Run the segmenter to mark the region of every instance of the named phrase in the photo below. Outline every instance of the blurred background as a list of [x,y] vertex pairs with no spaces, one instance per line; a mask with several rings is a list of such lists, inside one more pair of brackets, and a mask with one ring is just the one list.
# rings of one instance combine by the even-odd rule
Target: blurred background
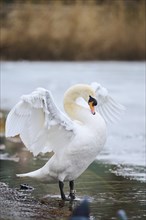
[[[145,17],[146,13],[146,0],[24,0],[0,0],[0,74],[1,78],[0,109],[0,181],[8,184],[14,189],[24,182],[16,177],[16,173],[22,173],[31,171],[41,167],[49,160],[50,154],[42,155],[35,157],[28,151],[18,137],[10,140],[5,138],[5,120],[10,109],[19,101],[21,96],[30,93],[38,87],[43,87],[51,91],[57,105],[63,111],[63,93],[72,85],[78,83],[90,83],[96,81],[108,89],[111,96],[127,108],[119,123],[108,125],[108,139],[104,148],[95,161],[75,182],[78,202],[82,200],[86,194],[89,198],[91,209],[91,219],[116,219],[116,211],[123,208],[130,219],[146,219],[145,204],[146,164],[145,131],[145,107],[146,35]],[[18,204],[15,197],[11,202],[11,196],[7,199],[0,185],[0,204],[1,210],[0,219],[12,219],[12,213],[15,220],[20,219],[66,219],[71,213],[68,206],[60,208],[56,200],[59,196],[58,185],[45,185],[27,179],[27,183],[35,188],[31,195],[38,201],[47,193],[50,201],[46,209],[40,205],[37,212],[36,203],[32,204],[31,200]],[[66,193],[69,186],[65,186]]]
[[145,60],[145,4],[145,0],[24,0],[0,0],[0,11],[1,40],[0,47],[2,60],[74,60]]

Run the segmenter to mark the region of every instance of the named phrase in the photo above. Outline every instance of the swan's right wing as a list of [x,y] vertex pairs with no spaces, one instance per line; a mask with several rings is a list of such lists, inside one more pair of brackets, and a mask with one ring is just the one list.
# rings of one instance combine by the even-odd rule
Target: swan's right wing
[[120,104],[112,98],[107,89],[103,87],[99,84],[95,82],[91,84],[91,86],[94,90],[96,93],[97,100],[98,104],[97,106],[97,110],[105,120],[107,123],[112,122],[113,122],[120,119],[121,114],[125,109],[125,107],[124,106]]
[[54,101],[51,92],[41,88],[40,88],[35,91],[29,95],[25,95],[21,97],[21,101],[12,109],[8,115],[6,122],[6,137],[11,137],[19,135],[21,139],[27,148],[36,156],[38,153],[43,152],[43,153],[52,151],[56,152],[57,151],[68,144],[74,136],[75,132],[75,127],[74,122],[59,110]]

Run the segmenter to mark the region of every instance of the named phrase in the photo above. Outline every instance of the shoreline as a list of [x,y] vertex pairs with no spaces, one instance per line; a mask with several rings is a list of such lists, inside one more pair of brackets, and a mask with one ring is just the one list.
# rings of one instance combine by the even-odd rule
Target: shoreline
[[31,191],[27,190],[22,190],[9,187],[8,185],[2,182],[0,182],[0,208],[1,206],[0,217],[2,219],[8,219],[12,220],[13,219],[17,220],[24,219],[51,219],[66,219],[71,215],[71,211],[68,210],[67,205],[64,205],[64,207],[61,207],[61,199],[57,199],[51,198],[47,199],[43,198],[39,200],[35,198],[31,195]]

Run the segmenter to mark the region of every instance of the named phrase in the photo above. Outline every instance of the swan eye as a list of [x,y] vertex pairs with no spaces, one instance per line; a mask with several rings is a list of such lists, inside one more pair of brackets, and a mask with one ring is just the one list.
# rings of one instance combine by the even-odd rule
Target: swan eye
[[97,100],[91,96],[89,96],[88,104],[91,103],[92,103],[92,106],[96,106],[97,104]]

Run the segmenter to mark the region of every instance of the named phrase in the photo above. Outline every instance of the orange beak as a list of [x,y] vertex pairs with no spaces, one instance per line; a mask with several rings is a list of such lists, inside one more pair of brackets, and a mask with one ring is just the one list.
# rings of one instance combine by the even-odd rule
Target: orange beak
[[90,102],[88,103],[92,114],[95,115],[95,105],[94,107],[93,102]]

